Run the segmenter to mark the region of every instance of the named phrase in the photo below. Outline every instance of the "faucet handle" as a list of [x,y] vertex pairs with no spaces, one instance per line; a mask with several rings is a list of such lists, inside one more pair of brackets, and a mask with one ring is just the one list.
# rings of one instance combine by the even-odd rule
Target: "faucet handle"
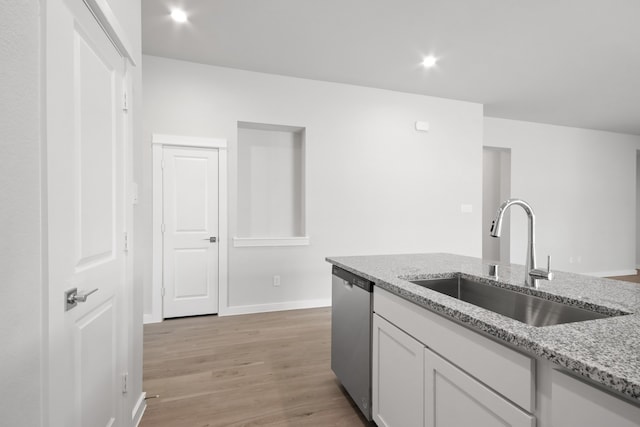
[[547,267],[546,271],[539,269],[537,269],[531,270],[529,274],[534,278],[537,279],[542,279],[551,281],[552,280],[554,275],[552,271],[551,273],[550,266],[550,255],[548,255],[547,258]]
[[551,257],[549,254],[547,257],[547,280],[552,280],[553,278],[553,274],[550,269],[550,261]]

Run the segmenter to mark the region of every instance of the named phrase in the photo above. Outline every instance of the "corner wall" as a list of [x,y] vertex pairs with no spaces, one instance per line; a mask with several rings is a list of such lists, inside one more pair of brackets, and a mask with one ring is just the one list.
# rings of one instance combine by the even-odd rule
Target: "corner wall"
[[[636,243],[636,151],[640,146],[639,136],[486,117],[484,121],[484,145],[511,148],[511,196],[529,201],[536,215],[538,264],[545,267],[547,254],[551,255],[552,269],[605,276],[634,274]],[[524,263],[526,252],[526,215],[515,206],[511,219],[511,262]]]
[[44,359],[43,338],[43,308],[45,295],[42,282],[41,199],[41,148],[40,116],[41,100],[40,71],[41,39],[40,2],[36,0],[24,1],[0,0],[0,62],[2,66],[0,77],[0,221],[3,236],[0,240],[0,382],[0,424],[8,426],[40,426],[46,417],[42,397],[43,382],[42,365]]
[[[146,218],[151,218],[151,133],[227,138],[229,145],[229,241],[237,234],[237,121],[306,127],[306,224],[311,246],[235,248],[229,243],[229,306],[239,310],[259,311],[270,307],[284,307],[300,304],[328,304],[330,300],[330,266],[323,260],[326,256],[422,252],[450,252],[481,257],[482,105],[347,85],[278,76],[203,65],[144,55],[144,146],[139,208]],[[151,254],[151,228],[147,226],[137,235],[145,254]],[[150,313],[151,278],[149,268],[145,268],[145,313]],[[427,133],[415,131],[416,120],[430,121],[431,130]],[[272,287],[272,275],[281,275],[281,287]],[[473,205],[473,213],[461,213],[461,204]],[[150,258],[143,265],[151,266]]]

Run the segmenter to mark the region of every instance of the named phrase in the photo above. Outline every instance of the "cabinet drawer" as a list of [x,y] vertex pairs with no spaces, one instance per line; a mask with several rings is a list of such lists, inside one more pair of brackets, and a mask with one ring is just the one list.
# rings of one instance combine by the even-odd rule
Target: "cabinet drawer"
[[535,363],[534,359],[498,343],[439,315],[390,293],[378,287],[374,287],[374,311],[381,316],[409,334],[435,352],[527,411],[535,412]]
[[519,408],[486,386],[431,351],[425,348],[425,427],[481,426],[534,427],[536,418]]

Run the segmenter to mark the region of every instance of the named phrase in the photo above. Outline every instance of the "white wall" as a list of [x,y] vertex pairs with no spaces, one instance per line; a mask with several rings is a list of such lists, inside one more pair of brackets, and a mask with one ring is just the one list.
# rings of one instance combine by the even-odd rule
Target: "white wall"
[[[484,118],[484,145],[511,148],[512,197],[525,199],[533,206],[537,221],[537,252],[539,264],[545,265],[547,253],[552,256],[552,269],[606,275],[629,272],[635,268],[636,232],[635,202],[636,186],[636,150],[640,145],[640,137],[629,135],[492,118]],[[511,241],[511,262],[524,263],[526,251],[526,217],[521,209],[514,207],[512,216]]]
[[500,186],[500,154],[499,150],[483,148],[483,186],[482,227],[483,231],[482,236],[482,256],[484,260],[500,261],[500,244],[504,239],[495,239],[490,237],[488,230],[495,214],[496,208],[501,203]]
[[[367,88],[242,71],[145,56],[143,69],[144,99],[144,181],[140,191],[146,217],[151,217],[151,133],[157,133],[228,138],[229,144],[229,237],[237,236],[237,121],[306,127],[306,175],[307,231],[312,243],[307,247],[260,248],[229,248],[229,304],[234,307],[298,301],[328,302],[330,295],[330,267],[324,260],[325,256],[439,251],[481,256],[481,190],[482,105]],[[151,229],[147,227],[138,238],[144,241],[145,252],[151,254]],[[414,127],[415,120],[430,121],[430,133],[417,132]],[[145,314],[150,312],[150,277],[145,277]],[[473,213],[461,213],[460,204],[473,204]],[[272,275],[281,275],[281,287],[272,287]]]
[[483,259],[508,263],[510,259],[510,221],[508,216],[503,221],[501,238],[494,238],[490,236],[490,229],[498,208],[503,201],[509,198],[511,193],[510,186],[511,173],[510,171],[510,150],[484,146],[483,151],[483,195],[482,218],[482,241],[483,249],[482,253]]
[[36,0],[26,1],[0,0],[0,62],[2,66],[0,78],[0,223],[3,227],[0,242],[0,355],[0,424],[8,426],[36,426],[42,424],[43,406],[41,401],[43,350],[42,344],[43,324],[42,308],[44,297],[41,276],[41,214],[40,165],[41,157],[40,106],[40,3]]

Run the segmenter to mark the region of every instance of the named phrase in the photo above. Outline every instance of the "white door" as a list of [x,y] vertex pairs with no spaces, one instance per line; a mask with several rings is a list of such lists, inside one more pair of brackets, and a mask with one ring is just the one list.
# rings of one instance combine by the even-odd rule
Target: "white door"
[[[48,417],[51,427],[97,427],[123,425],[122,410],[123,401],[119,378],[126,349],[122,348],[124,326],[120,320],[124,318],[120,295],[125,275],[124,226],[124,113],[122,108],[125,63],[82,0],[51,0],[43,3],[46,8],[46,143],[47,223],[45,231],[48,239],[47,257],[49,290],[48,327]],[[67,311],[65,292],[77,287],[80,297],[96,289],[87,299]]]
[[218,232],[219,222],[218,213],[218,150],[212,149],[165,147],[163,151],[163,218],[164,222],[163,257],[163,283],[164,289],[163,312],[164,318],[218,313],[218,273],[219,269]]

